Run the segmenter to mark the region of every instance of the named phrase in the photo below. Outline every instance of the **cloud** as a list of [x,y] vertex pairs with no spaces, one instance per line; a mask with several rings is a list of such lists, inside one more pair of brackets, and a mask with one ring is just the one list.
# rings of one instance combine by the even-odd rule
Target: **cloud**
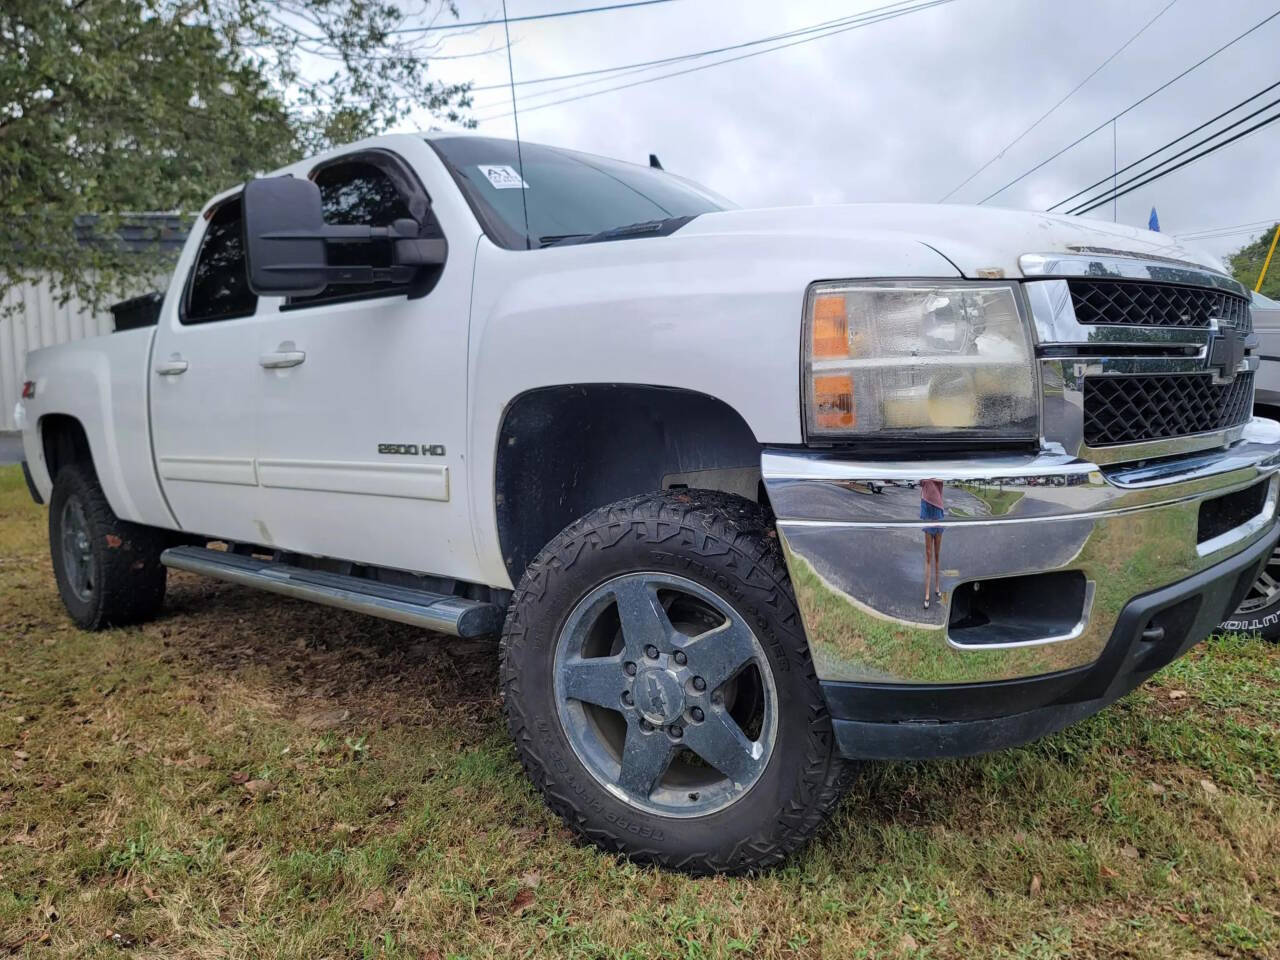
[[[543,96],[540,91],[578,81],[518,88],[523,138],[639,162],[656,152],[666,166],[748,206],[873,201],[936,201],[990,159],[1153,17],[1169,0],[955,0],[946,5],[738,62],[539,110],[542,103],[693,65],[686,62]],[[667,4],[512,25],[513,61],[517,80],[671,56],[748,40],[868,10],[886,0],[858,2],[678,0]],[[953,197],[952,202],[977,202],[1272,12],[1270,0],[1237,0],[1208,9],[1204,0],[1181,0],[1055,113]],[[1117,201],[1115,215],[1121,222],[1144,226],[1154,204],[1165,232],[1180,233],[1280,216],[1279,123]],[[1278,78],[1263,71],[1280,48],[1279,18],[1118,121],[1113,149],[1122,167]],[[993,199],[996,205],[1042,209],[1113,172],[1112,131],[1109,127]],[[488,85],[508,79],[500,26],[449,40],[447,54],[497,47],[494,55],[437,62],[440,77]],[[477,117],[508,112],[509,91],[477,93]],[[548,0],[507,0],[510,16],[546,11]],[[1216,254],[1231,252],[1249,238],[1240,235],[1204,242]],[[465,4],[467,19],[501,15],[500,4]],[[512,137],[510,117],[482,123],[480,132]],[[1089,215],[1112,219],[1111,205]]]

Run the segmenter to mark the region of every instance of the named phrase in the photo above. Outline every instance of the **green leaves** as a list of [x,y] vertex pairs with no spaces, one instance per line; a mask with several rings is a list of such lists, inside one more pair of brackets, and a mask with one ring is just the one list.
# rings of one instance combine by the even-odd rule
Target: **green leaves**
[[306,154],[387,129],[417,106],[459,122],[470,101],[465,86],[437,84],[427,70],[435,43],[430,34],[397,32],[451,10],[435,1],[405,7],[374,0],[8,0],[0,10],[0,238],[0,297],[21,280],[48,273],[63,300],[73,295],[100,310],[108,302],[163,283],[168,266],[160,249],[125,250],[112,239],[131,212],[178,211],[190,216],[213,194]]

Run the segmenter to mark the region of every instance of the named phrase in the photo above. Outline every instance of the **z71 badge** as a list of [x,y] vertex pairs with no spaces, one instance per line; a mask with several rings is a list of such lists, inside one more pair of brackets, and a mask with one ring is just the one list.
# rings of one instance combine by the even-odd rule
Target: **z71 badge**
[[377,452],[381,454],[417,456],[445,456],[445,446],[438,444],[421,444],[410,443],[406,444],[390,443],[378,443]]

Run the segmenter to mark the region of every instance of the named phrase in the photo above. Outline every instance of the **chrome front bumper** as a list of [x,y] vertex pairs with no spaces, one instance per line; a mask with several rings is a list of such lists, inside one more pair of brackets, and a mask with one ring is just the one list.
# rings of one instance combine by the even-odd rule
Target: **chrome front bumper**
[[[1280,464],[1280,424],[1256,417],[1230,447],[1145,466],[1109,468],[1059,452],[911,462],[847,459],[831,452],[766,450],[762,470],[819,678],[827,683],[938,685],[983,683],[1035,677],[1088,666],[1099,659],[1126,605],[1134,598],[1185,579],[1241,553],[1274,533]],[[1035,636],[1023,629],[986,639],[982,630],[962,630],[952,617],[957,590],[1000,590],[1001,578],[1075,570],[1085,577],[1078,618]],[[1252,489],[1256,483],[1259,508],[1220,532],[1205,537],[1199,518],[1202,502]],[[923,608],[925,526],[941,526],[941,599]],[[920,521],[920,479],[944,480],[945,520]]]

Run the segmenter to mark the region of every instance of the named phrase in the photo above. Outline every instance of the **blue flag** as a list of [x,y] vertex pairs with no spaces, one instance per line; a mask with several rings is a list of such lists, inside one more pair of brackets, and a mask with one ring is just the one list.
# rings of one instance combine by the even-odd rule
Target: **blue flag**
[[1158,216],[1154,205],[1151,209],[1148,226],[1149,230],[1156,232],[1160,231]]

